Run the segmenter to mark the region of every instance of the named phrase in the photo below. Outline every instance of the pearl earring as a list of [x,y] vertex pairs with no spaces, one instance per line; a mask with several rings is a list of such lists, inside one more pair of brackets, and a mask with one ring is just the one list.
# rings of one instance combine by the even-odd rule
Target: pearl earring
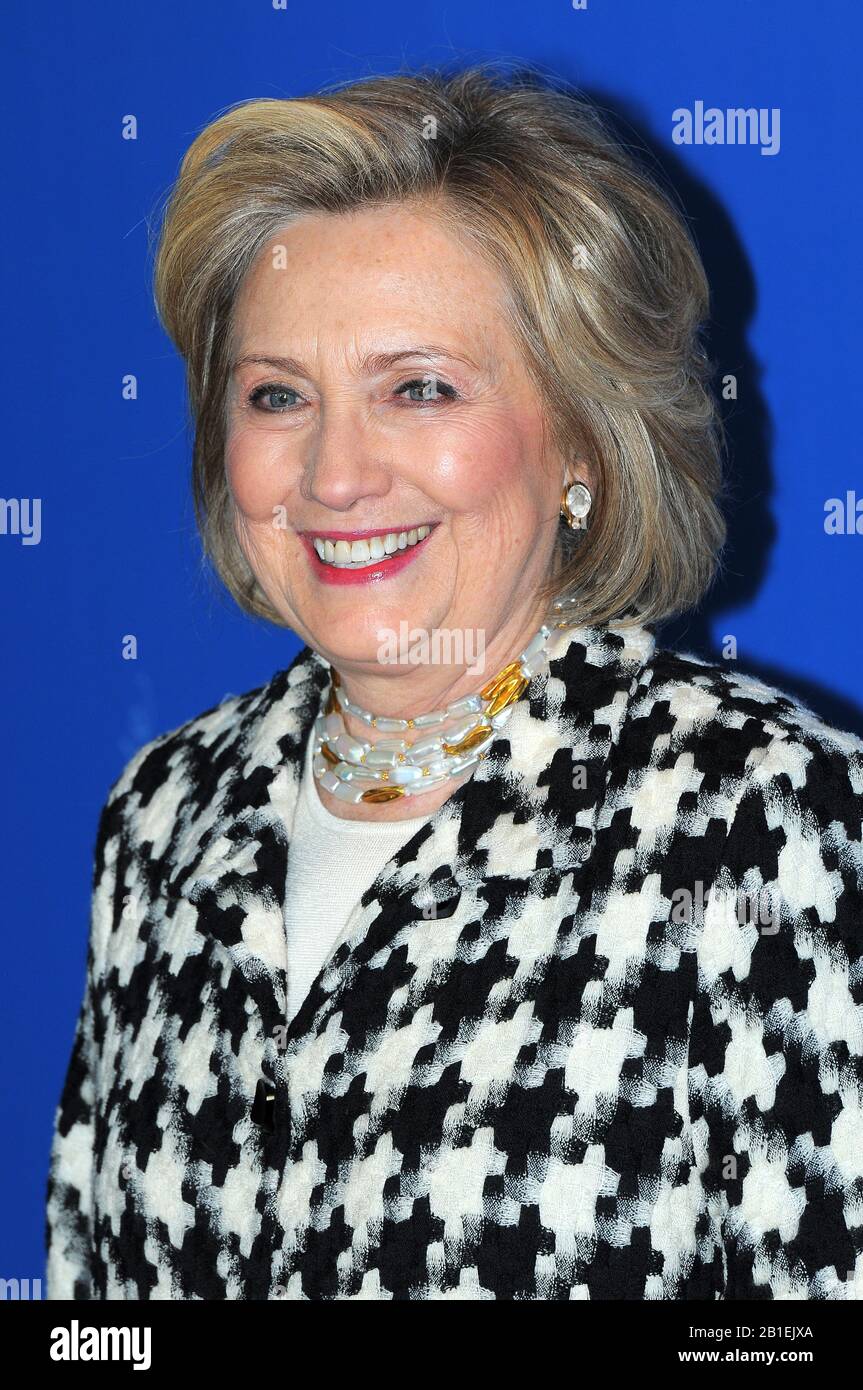
[[572,529],[586,529],[586,518],[592,506],[592,495],[586,484],[582,482],[577,482],[564,489],[561,504],[561,516]]

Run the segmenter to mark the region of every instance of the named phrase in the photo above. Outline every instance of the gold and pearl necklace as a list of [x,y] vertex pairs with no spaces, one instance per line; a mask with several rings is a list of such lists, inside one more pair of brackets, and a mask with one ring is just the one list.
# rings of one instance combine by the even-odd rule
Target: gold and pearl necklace
[[[474,768],[485,756],[490,742],[512,714],[512,709],[533,676],[548,666],[547,644],[555,631],[574,625],[562,615],[571,599],[559,598],[553,602],[554,617],[541,627],[523,652],[484,685],[478,694],[460,698],[443,709],[408,718],[379,717],[351,702],[343,693],[338,672],[332,669],[331,680],[315,723],[313,769],[317,781],[338,799],[353,803],[381,803],[443,787],[449,781]],[[381,733],[399,735],[410,730],[421,735],[411,744],[399,737],[387,737],[373,743],[348,733],[343,713],[347,712]]]

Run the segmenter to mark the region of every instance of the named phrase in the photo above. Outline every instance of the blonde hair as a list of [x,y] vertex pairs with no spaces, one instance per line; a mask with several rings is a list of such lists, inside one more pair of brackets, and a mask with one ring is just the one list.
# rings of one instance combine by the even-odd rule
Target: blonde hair
[[298,215],[420,201],[491,261],[508,284],[508,314],[546,408],[549,434],[567,461],[585,453],[594,466],[595,490],[588,530],[574,533],[562,522],[555,570],[544,593],[568,593],[581,620],[595,623],[623,616],[657,622],[696,605],[716,575],[726,534],[721,509],[723,431],[709,380],[712,368],[700,336],[710,299],[706,275],[686,223],[670,196],[612,133],[598,108],[571,91],[555,88],[532,67],[508,75],[485,63],[450,75],[434,71],[365,79],[302,98],[247,100],[226,110],[194,138],[168,197],[155,263],[154,286],[158,317],[187,364],[188,397],[194,422],[193,495],[204,551],[243,610],[280,624],[284,622],[263,594],[237,541],[223,458],[232,308],[245,275],[269,240]]

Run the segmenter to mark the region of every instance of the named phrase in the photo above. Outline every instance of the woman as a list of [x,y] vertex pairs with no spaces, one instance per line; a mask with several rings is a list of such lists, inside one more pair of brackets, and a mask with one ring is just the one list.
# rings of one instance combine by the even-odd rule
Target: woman
[[198,135],[186,156],[162,228],[155,283],[161,318],[186,362],[196,433],[193,483],[206,550],[243,609],[297,632],[306,644],[290,668],[142,747],[111,788],[98,833],[86,992],[55,1130],[48,1198],[48,1297],[195,1299],[579,1299],[852,1298],[863,1290],[863,1008],[860,1004],[863,745],[783,694],[729,668],[659,649],[649,625],[696,604],[713,578],[724,533],[719,507],[721,442],[699,332],[708,304],[703,269],[681,217],[586,105],[531,78],[478,70],[372,80],[306,99],[253,101],[230,110]]

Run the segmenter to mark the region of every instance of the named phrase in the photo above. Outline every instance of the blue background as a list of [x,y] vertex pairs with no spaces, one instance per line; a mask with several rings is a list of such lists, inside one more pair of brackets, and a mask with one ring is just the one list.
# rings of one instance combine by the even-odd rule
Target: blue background
[[[726,413],[735,464],[726,579],[701,612],[659,633],[660,641],[717,658],[726,633],[738,638],[738,666],[802,698],[832,723],[863,734],[860,587],[863,535],[825,535],[824,502],[863,486],[859,440],[859,50],[862,26],[853,0],[816,7],[807,0],[590,0],[585,12],[564,1],[461,0],[413,7],[389,1],[270,4],[270,0],[152,0],[140,8],[102,2],[19,6],[12,20],[2,97],[5,140],[4,379],[6,398],[2,495],[43,499],[41,544],[0,534],[5,668],[3,873],[5,926],[1,1277],[38,1278],[43,1274],[44,1189],[53,1116],[66,1068],[83,984],[93,847],[99,811],[111,783],[141,744],[233,694],[258,686],[294,657],[296,638],[243,616],[201,568],[188,485],[190,446],[182,365],[157,324],[149,285],[158,208],[194,135],[227,105],[256,96],[297,96],[329,82],[428,63],[531,62],[579,87],[615,114],[625,137],[647,147],[673,180],[693,223],[714,292],[713,354],[738,380],[739,399]],[[765,157],[756,146],[672,144],[672,111],[700,100],[717,107],[781,108],[781,152]],[[123,635],[138,636],[138,661],[121,659]],[[138,400],[121,399],[121,378],[138,377]],[[121,139],[122,118],[138,117],[138,140]]]

